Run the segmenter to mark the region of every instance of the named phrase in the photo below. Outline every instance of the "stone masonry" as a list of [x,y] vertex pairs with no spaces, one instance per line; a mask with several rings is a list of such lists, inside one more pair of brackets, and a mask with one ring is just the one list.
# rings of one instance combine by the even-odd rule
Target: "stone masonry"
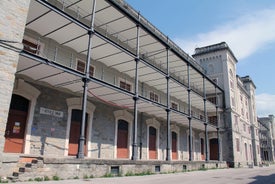
[[0,153],[2,152],[4,144],[4,133],[9,110],[9,106],[14,83],[15,74],[17,66],[19,54],[18,51],[22,50],[22,42],[27,15],[30,1],[28,0],[21,1],[15,0],[2,0],[0,3],[1,10],[0,11],[0,85],[0,122]]

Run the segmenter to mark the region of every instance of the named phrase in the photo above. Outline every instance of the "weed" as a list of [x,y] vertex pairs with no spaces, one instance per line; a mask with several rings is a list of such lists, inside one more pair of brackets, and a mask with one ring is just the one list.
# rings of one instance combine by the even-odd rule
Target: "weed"
[[60,180],[60,178],[59,177],[55,175],[55,176],[52,177],[52,179],[56,181]]
[[43,177],[38,177],[34,178],[34,181],[40,182],[43,181]]

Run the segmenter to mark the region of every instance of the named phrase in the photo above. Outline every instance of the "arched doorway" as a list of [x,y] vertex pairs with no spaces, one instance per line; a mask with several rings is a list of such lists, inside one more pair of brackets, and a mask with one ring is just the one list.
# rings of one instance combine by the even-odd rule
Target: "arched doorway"
[[150,126],[149,129],[149,159],[157,159],[157,145],[156,147],[157,141],[157,132],[156,128]]
[[8,121],[6,125],[5,136],[5,141],[4,152],[11,153],[23,153],[24,149],[24,142],[26,126],[27,119],[29,108],[29,100],[21,96],[14,94],[12,96],[9,113],[8,117]]
[[[71,121],[70,129],[69,144],[68,155],[72,156],[76,156],[78,152],[78,146],[80,135],[81,126],[82,120],[82,110],[74,109],[72,110]],[[87,125],[88,115],[86,112],[85,134],[84,150],[85,157],[87,153],[87,148],[86,144],[87,140]]]
[[214,139],[210,139],[210,160],[218,160],[218,149],[219,151],[218,143],[218,139],[216,138],[212,138]]
[[128,133],[129,125],[127,121],[123,120],[119,119],[121,120],[118,120],[117,138],[117,158],[129,158],[128,138]]
[[172,132],[172,158],[173,160],[177,160],[178,159],[178,155],[177,150],[178,149],[177,146],[177,133],[176,132]]

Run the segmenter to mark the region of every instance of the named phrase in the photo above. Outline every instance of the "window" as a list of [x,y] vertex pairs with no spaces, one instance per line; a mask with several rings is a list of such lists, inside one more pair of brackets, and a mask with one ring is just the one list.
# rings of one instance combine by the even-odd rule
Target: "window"
[[126,82],[127,81],[120,81],[120,88],[125,89],[123,90],[131,91],[131,84]]
[[231,97],[231,102],[233,107],[235,107],[235,101],[234,97]]
[[236,138],[236,144],[237,152],[241,151],[240,150],[240,145],[239,138]]
[[24,50],[33,54],[39,54],[40,49],[40,45],[27,40],[23,39],[22,44],[23,42]]
[[[80,60],[77,60],[77,68],[76,66],[77,71],[79,71],[83,73],[85,72],[85,69],[86,63]],[[93,66],[91,64],[90,67],[89,71],[90,77],[93,77],[94,75],[94,70],[95,70]]]
[[231,89],[234,89],[234,84],[232,80],[230,80],[230,85]]
[[214,104],[216,104],[216,97],[209,97],[206,99]]
[[214,124],[218,123],[217,122],[217,116],[210,116],[209,118],[208,116],[209,123]]
[[159,98],[158,94],[157,94],[154,92],[150,92],[150,100],[157,102],[159,102]]
[[251,134],[251,129],[248,125],[248,133]]
[[231,68],[229,71],[229,73],[231,78],[233,78],[233,73]]
[[175,102],[171,102],[171,109],[178,110],[179,105],[177,105],[179,104]]
[[243,127],[244,132],[246,132],[246,124],[244,122]]

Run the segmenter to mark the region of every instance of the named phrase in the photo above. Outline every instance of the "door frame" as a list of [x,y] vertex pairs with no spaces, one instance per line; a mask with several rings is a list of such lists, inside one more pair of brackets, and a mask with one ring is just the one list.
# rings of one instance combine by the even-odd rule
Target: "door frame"
[[[68,156],[69,144],[69,140],[71,123],[72,111],[73,109],[82,110],[82,99],[80,98],[68,98],[66,100],[68,108],[67,126],[66,133],[65,146],[64,152],[64,156]],[[92,128],[92,124],[94,112],[96,107],[95,106],[95,105],[88,101],[87,102],[86,113],[88,114],[88,118],[87,123],[88,123],[87,128],[87,134],[86,145],[87,157],[91,157],[91,144]]]
[[30,154],[31,142],[31,128],[33,123],[33,119],[36,105],[38,96],[40,95],[40,91],[28,83],[27,83],[22,79],[15,79],[15,81],[13,93],[14,94],[21,96],[29,100],[29,105],[26,122],[25,132],[23,149],[23,153],[26,154]]
[[175,160],[179,160],[180,158],[180,129],[177,125],[173,124],[171,124],[170,128],[171,144],[170,154],[171,156],[171,160],[173,160],[172,157],[172,132],[175,132],[177,135],[177,159]]
[[128,122],[128,147],[129,159],[131,158],[132,152],[132,126],[134,118],[135,117],[126,110],[116,110],[118,111],[114,111],[115,121],[115,130],[114,147],[114,153],[113,158],[117,159],[117,148],[118,126],[118,122],[119,120],[123,120],[127,122]]
[[147,128],[147,148],[146,146],[147,152],[147,160],[149,160],[149,127],[154,127],[156,130],[156,149],[157,155],[157,159],[158,161],[160,157],[159,146],[159,138],[160,124],[155,118],[151,118],[151,119],[146,120]]

